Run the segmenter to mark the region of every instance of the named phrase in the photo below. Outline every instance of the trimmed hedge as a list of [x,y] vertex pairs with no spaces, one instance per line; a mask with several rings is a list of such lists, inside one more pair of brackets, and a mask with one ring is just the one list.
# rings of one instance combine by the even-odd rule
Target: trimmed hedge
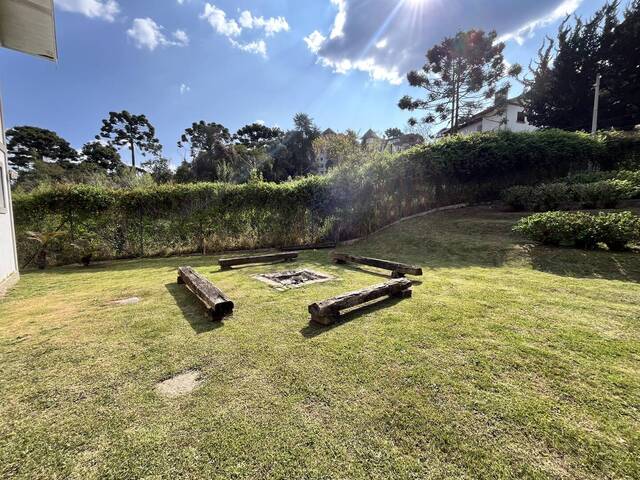
[[579,248],[594,248],[600,244],[606,244],[610,250],[623,250],[628,247],[630,243],[640,242],[640,218],[629,211],[618,213],[601,213],[594,215],[582,212],[548,212],[535,214],[521,219],[513,229],[530,239],[544,244],[556,246],[571,246]]
[[[63,231],[68,233],[49,249],[55,263],[75,262],[90,251],[96,259],[255,248],[359,237],[402,217],[443,205],[497,199],[504,188],[519,183],[531,184],[581,171],[609,160],[607,153],[611,148],[620,149],[613,140],[577,133],[549,130],[534,133],[495,132],[447,138],[430,145],[423,145],[396,155],[374,155],[375,159],[363,165],[346,165],[323,177],[310,177],[281,184],[259,182],[240,185],[205,183],[185,185],[165,185],[127,190],[117,190],[85,185],[60,186],[14,197],[19,253],[22,259],[30,258],[36,246],[27,241],[26,231]],[[548,186],[549,196],[560,194]]]
[[561,208],[565,209],[580,208],[590,209],[595,208],[615,208],[621,200],[640,197],[640,172],[622,171],[618,172],[593,172],[578,174],[567,177],[566,182],[562,182],[532,186],[514,186],[503,191],[502,198],[505,203],[515,211],[549,211]]

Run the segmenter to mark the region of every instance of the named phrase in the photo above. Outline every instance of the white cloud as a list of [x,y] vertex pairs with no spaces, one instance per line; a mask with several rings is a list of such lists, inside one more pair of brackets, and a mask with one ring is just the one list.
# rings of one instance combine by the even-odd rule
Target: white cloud
[[199,18],[207,20],[214,30],[219,34],[227,37],[233,47],[245,52],[256,54],[260,55],[265,58],[267,57],[267,45],[265,40],[261,39],[247,42],[243,42],[238,39],[245,29],[246,30],[263,30],[265,35],[269,37],[277,33],[291,30],[287,21],[284,17],[273,17],[267,18],[254,16],[250,11],[246,10],[242,11],[237,20],[232,18],[227,17],[226,12],[211,3],[205,3],[205,9]]
[[183,84],[180,85],[180,94],[183,95],[186,93],[188,93],[191,89],[189,86],[183,83]]
[[318,52],[322,46],[322,44],[326,41],[326,37],[316,30],[306,37],[304,39],[309,49],[314,53]]
[[393,85],[400,85],[403,81],[403,77],[396,67],[388,68],[376,64],[375,59],[371,58],[358,60],[354,62],[345,58],[338,61],[333,61],[329,59],[320,57],[318,62],[323,66],[332,68],[335,73],[342,74],[346,74],[352,71],[358,71],[368,73],[371,79],[377,81],[385,81]]
[[175,41],[175,44],[179,46],[188,46],[190,41],[190,40],[186,32],[180,29],[174,31],[172,35]]
[[228,37],[232,37],[240,35],[242,29],[235,20],[226,18],[226,13],[212,4],[206,3],[204,11],[199,18],[206,19],[215,31],[220,34]]
[[338,9],[338,12],[335,18],[332,30],[330,34],[331,39],[339,38],[344,36],[344,27],[346,22],[347,16],[347,7],[346,0],[331,0],[331,3],[335,5]]
[[260,119],[258,120],[256,120],[255,123],[261,125],[265,125],[265,121]]
[[145,48],[151,51],[155,50],[158,46],[187,46],[189,42],[187,34],[182,30],[177,30],[172,34],[173,40],[169,40],[162,31],[163,27],[159,25],[152,19],[148,18],[138,18],[134,19],[131,28],[127,30],[127,34],[134,42],[137,48],[141,49]]
[[263,17],[254,17],[251,12],[246,10],[241,13],[238,21],[242,28],[251,29],[264,29],[267,36],[271,36],[282,31],[289,31],[290,29],[288,22],[284,17],[273,17],[266,19]]
[[99,18],[111,22],[113,22],[120,11],[119,3],[115,0],[56,0],[55,3],[61,10],[82,14],[90,18]]
[[265,40],[260,40],[247,43],[240,43],[233,39],[229,39],[231,44],[236,48],[246,52],[254,54],[258,54],[265,58],[267,57],[267,48]]
[[427,50],[442,40],[458,31],[476,28],[486,31],[495,30],[503,35],[501,40],[512,39],[519,41],[536,30],[559,20],[567,13],[572,12],[581,4],[583,0],[538,0],[531,2],[508,0],[491,0],[478,7],[478,0],[460,0],[453,2],[429,0],[425,1],[357,0],[328,0],[335,9],[335,16],[325,30],[317,29],[304,38],[307,47],[317,58],[319,64],[343,74],[353,71],[366,72],[371,79],[400,84],[409,70],[420,68],[424,63]]
[[548,15],[540,18],[535,19],[527,23],[516,30],[503,35],[498,38],[498,41],[504,42],[512,40],[516,41],[521,46],[527,38],[533,38],[535,30],[542,28],[560,20],[575,12],[583,0],[565,0]]

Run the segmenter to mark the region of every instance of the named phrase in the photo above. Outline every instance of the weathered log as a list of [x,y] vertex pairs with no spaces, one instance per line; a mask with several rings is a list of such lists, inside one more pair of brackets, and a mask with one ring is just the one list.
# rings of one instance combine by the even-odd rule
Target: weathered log
[[288,246],[280,247],[280,251],[289,251],[304,250],[327,249],[335,248],[337,244],[334,242],[323,242],[321,243],[307,244],[303,245],[293,246]]
[[401,298],[406,298],[411,296],[411,281],[405,278],[400,278],[359,290],[343,294],[329,299],[309,305],[308,310],[311,315],[311,321],[324,325],[330,325],[338,320],[340,311],[349,308],[386,296]]
[[332,258],[335,263],[343,264],[348,262],[353,263],[366,265],[392,271],[392,276],[395,278],[400,278],[407,274],[419,276],[423,274],[421,267],[407,264],[379,259],[358,256],[344,253],[332,252]]
[[186,285],[206,307],[212,320],[219,321],[225,316],[233,313],[234,303],[225,296],[223,292],[214,285],[207,279],[203,277],[190,266],[178,267],[178,283]]
[[295,260],[298,256],[299,252],[296,251],[292,252],[286,252],[239,257],[221,258],[218,262],[222,269],[228,269],[236,265],[243,265],[257,263],[268,263],[282,260],[289,261]]

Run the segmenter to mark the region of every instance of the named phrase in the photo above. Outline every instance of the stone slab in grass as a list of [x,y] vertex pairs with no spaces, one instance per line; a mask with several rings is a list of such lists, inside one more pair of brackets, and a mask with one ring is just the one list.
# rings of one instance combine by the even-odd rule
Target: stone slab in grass
[[129,297],[131,298],[127,298],[113,301],[112,304],[115,305],[119,306],[132,305],[139,303],[141,299],[138,297]]
[[197,388],[203,383],[201,376],[201,372],[197,370],[189,370],[156,384],[156,391],[161,395],[167,398],[175,398],[190,393]]

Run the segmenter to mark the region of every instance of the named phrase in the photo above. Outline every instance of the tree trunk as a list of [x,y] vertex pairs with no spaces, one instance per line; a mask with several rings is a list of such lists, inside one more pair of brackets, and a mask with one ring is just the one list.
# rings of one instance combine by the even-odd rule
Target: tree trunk
[[135,160],[135,143],[133,139],[130,139],[131,158],[132,160],[132,166],[135,170],[136,165]]

